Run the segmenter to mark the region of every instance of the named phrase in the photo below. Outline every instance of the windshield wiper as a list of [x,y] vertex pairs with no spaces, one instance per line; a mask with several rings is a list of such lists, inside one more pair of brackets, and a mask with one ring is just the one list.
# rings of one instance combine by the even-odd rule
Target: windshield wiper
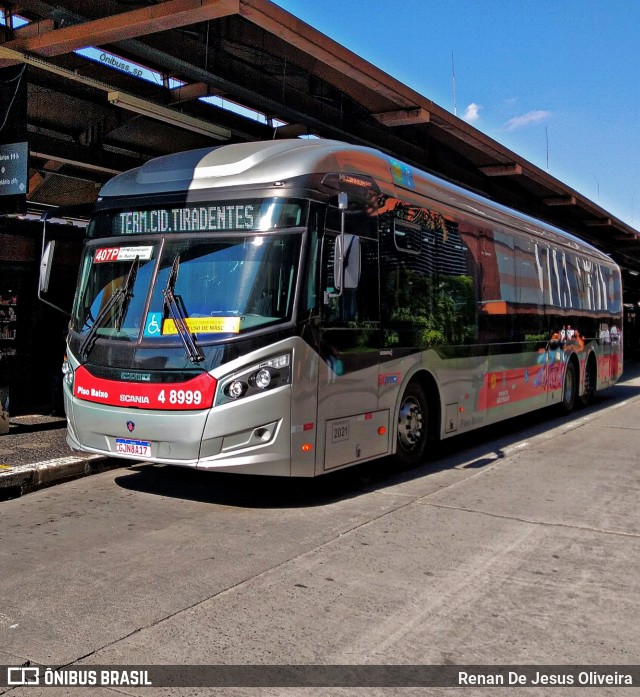
[[108,301],[101,310],[93,323],[80,347],[79,353],[81,361],[86,361],[96,341],[98,329],[103,326],[112,309],[117,306],[114,322],[114,327],[119,333],[123,319],[130,300],[133,296],[132,290],[140,263],[139,258],[136,256],[127,274],[125,281],[121,287],[116,290]]
[[134,295],[132,291],[140,265],[139,257],[136,256],[127,276],[125,283],[121,289],[122,299],[116,311],[114,321],[114,325],[116,332],[120,332],[122,324],[131,300]]
[[163,313],[166,308],[169,309],[178,333],[184,345],[185,349],[190,361],[194,363],[201,362],[205,357],[188,328],[185,321],[187,314],[181,297],[175,295],[174,289],[177,278],[180,261],[180,253],[174,259],[166,286],[163,292],[164,298]]

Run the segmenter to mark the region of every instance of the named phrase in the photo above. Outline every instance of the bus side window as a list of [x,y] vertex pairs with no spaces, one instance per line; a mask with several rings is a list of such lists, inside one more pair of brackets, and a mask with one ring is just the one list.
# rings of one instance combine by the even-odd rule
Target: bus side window
[[309,249],[306,276],[306,290],[305,295],[306,299],[305,308],[308,311],[312,311],[316,308],[317,278],[319,243],[318,232],[314,230],[310,233],[309,244]]
[[445,221],[444,228],[441,226],[435,230],[437,257],[437,275],[436,306],[438,310],[438,320],[447,343],[454,344],[471,344],[476,342],[478,333],[477,300],[477,234],[463,234],[456,222]]
[[477,240],[473,235],[467,234],[463,238],[457,224],[439,218],[427,211],[420,225],[387,217],[381,220],[381,290],[385,328],[385,341],[389,346],[397,343],[422,347],[447,344],[469,344],[477,341],[477,313],[476,309],[477,289]]
[[[378,302],[376,241],[345,234],[345,261],[343,266],[336,262],[336,256],[339,255],[340,235],[326,234],[323,239],[322,250],[322,286],[326,298],[323,308],[323,318],[325,322],[336,323],[375,321],[379,320]],[[338,277],[341,272],[345,279]]]

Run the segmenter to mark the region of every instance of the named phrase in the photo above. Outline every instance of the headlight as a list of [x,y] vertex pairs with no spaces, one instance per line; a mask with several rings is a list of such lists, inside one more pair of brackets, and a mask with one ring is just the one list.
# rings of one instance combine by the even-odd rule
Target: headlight
[[65,357],[62,364],[62,368],[63,380],[67,386],[72,387],[73,385],[73,380],[74,376],[73,374],[73,370],[66,356]]
[[272,381],[272,374],[268,368],[262,368],[254,375],[254,381],[257,387],[261,389],[267,389],[270,385]]
[[246,384],[239,380],[234,380],[226,386],[224,391],[230,398],[237,399],[243,395],[247,388]]
[[292,357],[290,353],[286,353],[274,357],[227,376],[220,380],[221,389],[217,400],[218,404],[223,403],[243,397],[261,393],[268,390],[291,383],[291,365]]

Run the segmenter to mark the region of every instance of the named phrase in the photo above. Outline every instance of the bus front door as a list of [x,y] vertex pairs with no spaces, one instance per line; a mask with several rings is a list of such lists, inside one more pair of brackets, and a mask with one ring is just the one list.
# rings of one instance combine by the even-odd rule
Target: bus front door
[[[389,411],[378,409],[378,384],[380,341],[377,260],[377,241],[350,235],[343,236],[326,234],[323,241],[322,264],[322,286],[324,293],[319,342],[318,399],[318,437],[316,467],[317,473],[388,453]],[[344,270],[340,270],[335,259],[344,256]],[[341,245],[344,240],[344,255],[341,254]]]

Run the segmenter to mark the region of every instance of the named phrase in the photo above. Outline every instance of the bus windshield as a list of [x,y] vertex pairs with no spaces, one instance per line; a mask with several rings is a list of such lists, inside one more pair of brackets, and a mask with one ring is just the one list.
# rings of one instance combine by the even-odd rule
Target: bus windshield
[[166,237],[148,241],[127,239],[124,246],[121,238],[90,245],[85,251],[71,325],[72,330],[98,338],[107,338],[124,341],[153,340],[180,341],[180,322],[176,322],[168,297],[174,298],[187,330],[197,336],[199,342],[208,342],[291,320],[302,233],[298,231],[290,233],[209,235]]

